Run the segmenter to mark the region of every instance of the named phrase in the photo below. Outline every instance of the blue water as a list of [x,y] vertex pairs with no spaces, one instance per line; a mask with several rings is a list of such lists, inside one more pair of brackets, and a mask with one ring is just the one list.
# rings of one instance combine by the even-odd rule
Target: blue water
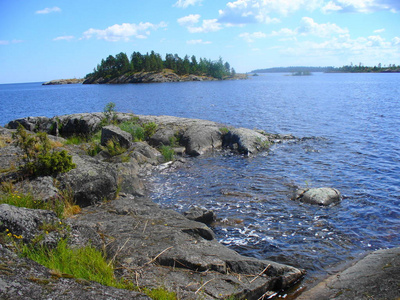
[[[300,142],[278,144],[265,153],[249,158],[222,153],[189,160],[188,165],[173,173],[159,174],[153,181],[153,198],[163,206],[183,211],[194,203],[215,210],[221,220],[214,229],[220,241],[243,254],[290,264],[307,269],[312,274],[323,274],[333,266],[375,249],[400,246],[400,74],[316,74],[312,76],[285,76],[281,74],[268,74],[240,81],[168,83],[162,84],[41,86],[40,83],[0,85],[1,126],[13,119],[29,116],[51,116],[74,113],[102,111],[107,102],[114,101],[119,111],[156,115],[170,115],[211,120],[237,126],[262,129],[274,133],[291,133],[298,137],[310,137]],[[291,201],[290,197],[296,187],[315,187],[330,186],[339,189],[345,197],[340,204],[330,207],[320,207]]]

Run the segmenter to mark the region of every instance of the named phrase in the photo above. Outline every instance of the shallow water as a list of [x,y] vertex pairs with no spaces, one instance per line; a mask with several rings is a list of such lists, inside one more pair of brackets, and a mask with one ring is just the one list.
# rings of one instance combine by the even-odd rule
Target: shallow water
[[[190,159],[187,165],[176,172],[161,174],[153,179],[153,199],[163,206],[183,211],[193,204],[213,209],[221,220],[214,229],[220,241],[243,254],[265,259],[269,259],[307,269],[311,277],[325,274],[332,266],[375,249],[400,246],[400,100],[400,74],[317,74],[310,76],[285,76],[281,74],[268,74],[242,81],[171,83],[162,84],[42,86],[37,84],[0,85],[0,125],[19,117],[43,115],[50,116],[73,113],[101,111],[108,102],[115,102],[118,110],[141,114],[170,115],[211,120],[239,127],[257,128],[274,133],[291,133],[298,137],[311,137],[298,142],[289,142],[273,146],[270,151],[248,158],[219,152],[205,157]],[[290,197],[296,187],[332,186],[340,190],[345,197],[339,205],[327,207],[314,206],[291,201]]]

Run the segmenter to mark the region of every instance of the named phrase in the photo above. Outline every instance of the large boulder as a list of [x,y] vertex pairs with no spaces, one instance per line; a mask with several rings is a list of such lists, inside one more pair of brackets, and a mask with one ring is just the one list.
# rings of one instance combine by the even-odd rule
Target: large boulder
[[209,225],[215,222],[216,220],[216,215],[213,210],[208,210],[208,209],[196,206],[191,206],[188,211],[184,211],[184,216],[190,220],[191,220],[203,223]]
[[242,154],[247,155],[254,154],[260,151],[264,150],[268,148],[270,142],[268,138],[264,135],[256,131],[250,129],[244,128],[234,128],[229,130],[229,132],[224,135],[223,140],[223,147],[229,148],[237,151]]
[[202,123],[190,126],[184,133],[182,139],[182,143],[185,145],[187,154],[193,156],[198,156],[203,154],[208,151],[218,148],[222,147],[222,134],[220,130],[217,126],[204,126]]
[[132,135],[127,132],[122,130],[118,127],[113,125],[109,125],[102,128],[101,137],[101,145],[106,146],[109,140],[110,141],[111,140],[115,142],[115,141],[119,143],[119,145],[125,148],[129,148],[131,144],[132,140]]
[[114,199],[118,188],[118,175],[113,165],[113,164],[102,162],[94,158],[87,156],[80,156],[73,154],[73,161],[76,165],[76,168],[64,174],[59,174],[57,178],[60,182],[61,189],[72,190],[75,203],[81,206],[86,206],[94,204],[105,199]]
[[337,189],[326,187],[321,188],[299,189],[294,196],[294,200],[299,200],[305,203],[314,204],[323,206],[327,206],[331,204],[340,202],[342,198],[341,193]]

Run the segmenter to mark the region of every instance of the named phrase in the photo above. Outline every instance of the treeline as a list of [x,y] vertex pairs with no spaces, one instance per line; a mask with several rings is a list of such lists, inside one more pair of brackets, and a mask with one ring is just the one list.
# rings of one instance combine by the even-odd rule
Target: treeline
[[369,66],[365,66],[361,63],[358,65],[346,65],[342,67],[336,68],[334,68],[328,72],[354,73],[367,73],[371,72],[381,73],[400,72],[400,65],[396,66],[395,64],[389,64],[388,66],[384,66],[380,63],[376,66],[373,67]]
[[131,73],[144,72],[160,72],[164,69],[170,69],[178,75],[184,75],[189,74],[209,76],[219,79],[226,77],[235,75],[235,71],[228,62],[223,62],[222,57],[217,61],[212,61],[207,59],[201,58],[198,60],[194,55],[190,57],[187,54],[183,59],[176,54],[166,54],[165,59],[162,59],[161,55],[152,51],[150,53],[142,54],[139,52],[133,52],[129,59],[126,53],[120,53],[115,56],[109,55],[106,59],[102,59],[101,63],[94,69],[92,73],[87,74],[85,78],[114,78]]

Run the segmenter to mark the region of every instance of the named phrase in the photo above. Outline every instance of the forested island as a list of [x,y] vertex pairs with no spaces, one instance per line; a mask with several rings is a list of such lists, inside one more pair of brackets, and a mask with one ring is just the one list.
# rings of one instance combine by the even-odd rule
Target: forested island
[[150,53],[142,54],[136,51],[131,54],[130,59],[127,54],[122,52],[114,56],[110,55],[105,59],[102,60],[92,72],[86,75],[84,84],[93,83],[126,83],[159,82],[194,81],[231,79],[234,78],[241,78],[245,76],[238,76],[235,71],[228,62],[224,62],[221,57],[218,61],[213,61],[203,58],[197,59],[193,54],[190,58],[187,54],[184,58],[179,57],[178,54],[166,54],[165,59],[159,54],[152,51]]
[[250,73],[298,73],[296,74],[305,73],[317,72],[332,73],[396,73],[400,72],[400,65],[390,64],[386,66],[379,63],[377,66],[365,66],[361,63],[357,65],[352,64],[339,67],[334,67],[330,66],[324,67],[295,66],[285,67],[278,67],[254,70]]

